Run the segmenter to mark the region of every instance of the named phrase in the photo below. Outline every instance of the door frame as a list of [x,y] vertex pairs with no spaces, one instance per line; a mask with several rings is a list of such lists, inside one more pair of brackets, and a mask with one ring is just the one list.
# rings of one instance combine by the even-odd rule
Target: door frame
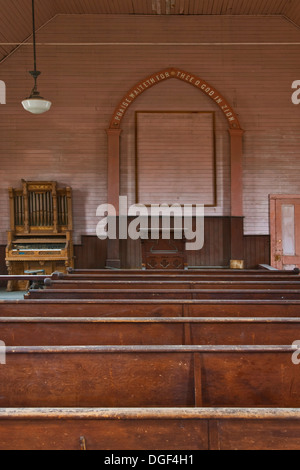
[[[300,194],[270,194],[269,197],[270,226],[270,251],[271,249],[270,257],[271,261],[270,262],[272,267],[280,270],[284,269],[283,266],[283,258],[282,235],[282,224],[281,211],[278,217],[278,204],[280,200],[280,207],[281,205],[281,201],[286,201],[286,202],[294,200],[299,201],[300,205]],[[280,238],[278,235],[278,227],[280,227]],[[300,252],[299,255],[300,258]]]

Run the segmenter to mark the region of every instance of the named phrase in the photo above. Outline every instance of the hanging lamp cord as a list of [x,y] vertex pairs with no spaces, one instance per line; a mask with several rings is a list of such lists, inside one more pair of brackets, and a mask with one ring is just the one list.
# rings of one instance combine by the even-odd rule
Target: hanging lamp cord
[[36,66],[36,41],[35,24],[35,7],[34,0],[32,0],[32,15],[33,33],[33,42],[34,60],[34,72],[36,72],[37,71]]
[[35,82],[34,89],[33,87],[32,94],[37,93],[37,79],[41,72],[37,71],[36,62],[36,41],[35,22],[35,4],[34,0],[32,0],[32,15],[33,35],[33,43],[34,63],[34,71],[30,72],[30,73],[33,77]]

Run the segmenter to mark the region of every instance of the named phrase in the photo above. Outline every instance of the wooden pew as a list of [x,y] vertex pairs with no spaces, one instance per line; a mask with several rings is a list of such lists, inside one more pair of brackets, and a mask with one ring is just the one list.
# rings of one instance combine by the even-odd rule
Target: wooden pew
[[[1,408],[0,413],[0,449],[21,448],[67,448],[148,449],[188,448],[215,449],[285,449],[299,449],[300,421],[298,396],[299,381],[291,360],[292,348],[286,346],[236,347],[241,324],[234,319],[222,319],[223,324],[218,333],[223,340],[227,324],[234,328],[228,334],[235,346],[228,348],[221,346],[174,347],[160,346],[139,348],[132,346],[127,348],[63,346],[59,348],[39,347],[24,348],[12,347],[7,349],[7,364],[16,372],[10,371],[7,379],[14,393],[16,376],[21,387],[23,405],[18,404],[19,396],[15,394],[13,408]],[[184,342],[203,337],[203,324],[213,328],[205,333],[206,338],[210,331],[212,341],[216,341],[216,327],[222,323],[217,319],[204,319],[198,332],[199,320],[167,318],[163,326],[180,325],[180,335]],[[295,340],[292,335],[297,333],[297,320],[290,318],[259,322],[249,318],[244,321],[247,325],[247,340],[265,334],[259,327],[272,325],[274,335],[289,334],[285,338]],[[77,336],[91,320],[95,323],[95,318],[62,319],[53,335],[61,334],[62,342],[68,333],[60,330],[62,325],[77,326]],[[294,299],[287,301],[242,304],[243,306],[284,307],[296,310],[300,305]],[[1,380],[0,367],[0,406],[10,407],[6,378]],[[168,305],[181,308],[183,316],[192,307],[204,307],[204,303],[194,302]],[[27,304],[60,308],[60,304],[26,300]],[[139,321],[139,327],[161,324],[155,318]],[[87,300],[85,304],[86,309],[103,307],[104,303]],[[216,306],[240,308],[239,302],[231,304],[216,302]],[[44,319],[27,319],[23,322],[31,326]],[[96,324],[108,326],[110,320],[96,319]],[[110,334],[116,334],[115,327],[121,321],[116,318]],[[71,304],[82,310],[84,302]],[[9,325],[10,319],[3,319],[0,325]],[[91,339],[92,329],[85,332],[87,339]],[[132,345],[132,332],[128,332],[128,341]],[[128,324],[137,326],[137,322],[130,318]],[[123,324],[118,338],[124,338]],[[45,323],[52,327],[57,318]],[[47,409],[29,408],[33,406],[52,407]],[[38,402],[48,397],[50,401],[45,404]],[[154,409],[151,401],[154,396],[155,404],[159,409]],[[215,406],[229,406],[234,408],[219,409]],[[139,410],[123,407],[142,406]],[[149,330],[144,332],[149,342]],[[268,409],[248,409],[254,406]],[[155,308],[158,304],[151,304],[149,308]],[[126,305],[119,302],[111,305]],[[204,308],[213,306],[209,302]],[[25,406],[23,410],[14,406]],[[101,333],[108,338],[108,332]],[[105,410],[99,406],[111,407]],[[39,332],[43,328],[39,322]],[[167,334],[161,330],[160,336]],[[145,307],[144,303],[136,304]]]
[[165,275],[154,275],[148,276],[141,274],[130,274],[126,273],[121,275],[117,273],[97,274],[79,274],[67,275],[60,273],[53,273],[51,279],[55,280],[84,281],[162,281],[176,281],[180,282],[201,281],[259,281],[284,281],[286,282],[299,281],[300,279],[299,275],[270,274],[268,273],[262,275],[252,274],[241,274],[237,275],[232,273],[226,274],[217,274],[213,275],[209,274],[202,274],[190,276],[186,275],[171,274],[167,276]]
[[152,318],[32,318],[6,318],[0,318],[0,338],[8,346],[49,346],[94,345],[273,345],[291,345],[296,338],[300,338],[300,318],[290,318]]
[[263,276],[251,275],[241,275],[237,276],[233,275],[226,275],[212,276],[208,275],[190,276],[147,276],[138,274],[134,275],[124,274],[121,276],[116,275],[112,276],[99,275],[95,274],[89,274],[81,275],[79,274],[58,276],[55,272],[50,278],[54,281],[70,281],[77,282],[81,281],[108,282],[129,282],[127,281],[136,282],[154,281],[159,282],[182,282],[180,283],[199,282],[203,281],[206,282],[210,281],[217,282],[230,282],[230,281],[243,283],[247,281],[254,282],[261,282],[265,281],[270,282],[299,282],[300,278],[298,275],[292,276],[279,275],[273,276],[267,275]]
[[300,407],[300,396],[299,392],[300,380],[299,368],[292,363],[292,355],[294,351],[293,346],[174,346],[58,346],[6,347],[6,365],[0,367],[0,404],[2,408],[17,407],[166,407]]
[[150,450],[173,450],[184,449],[188,452],[180,452],[185,455],[194,450],[300,450],[300,409],[291,409],[273,408],[269,409],[237,408],[138,408],[131,409],[117,408],[100,409],[46,408],[44,409],[0,409],[0,450]]
[[178,275],[179,274],[183,275],[214,274],[228,274],[233,273],[238,275],[249,274],[265,275],[267,273],[272,274],[274,273],[288,275],[292,275],[299,274],[300,272],[299,268],[295,268],[294,270],[281,270],[271,271],[260,269],[248,269],[240,270],[212,268],[210,269],[205,268],[201,269],[175,270],[156,270],[126,269],[119,270],[99,269],[77,269],[69,268],[67,273],[72,275],[77,274],[102,274],[106,275],[110,273],[119,275],[126,274],[132,275],[135,274],[139,274],[148,276],[155,275],[168,276],[172,274]]
[[282,300],[300,300],[300,289],[218,289],[213,290],[203,289],[184,289],[180,290],[164,289],[134,289],[130,290],[126,289],[104,289],[95,290],[91,289],[71,290],[64,289],[58,290],[47,289],[45,290],[31,290],[23,297],[26,299],[54,299],[58,300],[63,299],[147,299],[180,299],[184,300],[211,299],[219,299],[228,300],[232,299],[241,300],[251,299]]
[[71,269],[68,275],[60,272],[55,272],[51,275],[39,275],[35,276],[31,275],[0,275],[0,282],[17,281],[42,282],[46,279],[51,279],[56,280],[60,279],[79,280],[141,280],[149,279],[154,280],[176,280],[180,281],[185,280],[239,280],[283,280],[287,281],[292,280],[299,280],[299,268],[292,271],[269,271],[260,269],[258,270],[233,270],[225,269],[207,270],[169,271],[157,270],[153,271],[133,270],[75,270]]
[[0,300],[0,317],[107,317],[211,317],[299,317],[300,309],[300,300],[188,300],[134,299],[101,300],[93,299],[41,299],[27,300]]
[[254,271],[252,274],[248,272],[237,273],[230,271],[227,273],[203,273],[190,275],[186,274],[177,274],[173,273],[166,275],[157,273],[149,275],[142,274],[144,271],[140,271],[135,274],[133,273],[118,271],[105,271],[100,274],[66,274],[59,272],[55,272],[51,275],[36,276],[28,275],[11,276],[5,275],[0,275],[0,282],[17,281],[27,281],[42,282],[49,279],[55,281],[61,280],[70,281],[143,281],[158,281],[163,282],[167,281],[184,282],[213,281],[227,282],[230,281],[241,281],[239,282],[249,281],[253,282],[255,281],[294,282],[300,281],[299,275],[292,272],[291,274],[278,274],[278,271],[273,272],[259,271]]
[[46,279],[44,282],[46,289],[57,290],[89,290],[96,289],[100,290],[115,289],[115,290],[122,289],[153,289],[151,290],[160,289],[186,289],[216,289],[269,289],[273,290],[284,289],[300,289],[300,279],[296,281],[276,281],[272,280],[266,281],[233,281],[229,280],[225,281],[207,281],[203,280],[199,281],[172,281],[168,280],[162,281],[153,280],[135,281],[121,281],[117,280],[99,281],[79,280],[81,281],[63,280],[55,281],[51,279]]

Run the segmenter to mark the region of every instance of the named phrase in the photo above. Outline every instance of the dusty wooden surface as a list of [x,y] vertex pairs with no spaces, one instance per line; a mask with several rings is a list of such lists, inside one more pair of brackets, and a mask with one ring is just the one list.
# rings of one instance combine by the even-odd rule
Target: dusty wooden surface
[[199,299],[220,299],[227,300],[234,299],[238,300],[249,299],[291,300],[300,300],[300,289],[273,289],[249,289],[245,290],[239,289],[221,289],[217,290],[197,289],[192,290],[190,289],[175,290],[163,289],[136,289],[132,290],[124,289],[119,290],[115,289],[107,290],[103,289],[69,290],[56,290],[49,289],[45,290],[30,290],[25,297],[27,299],[117,299],[180,299],[194,300]]
[[[164,274],[168,276],[172,274],[178,274],[178,270],[170,270],[166,271],[160,270],[148,270],[142,271],[139,269],[108,270],[104,269],[75,269],[71,268],[67,270],[70,275],[77,274],[105,274],[109,273],[114,274],[144,274],[149,275]],[[261,269],[254,269],[234,270],[226,269],[205,268],[201,269],[193,269],[183,270],[179,272],[184,275],[213,274],[228,274],[232,273],[237,274],[251,274],[264,275],[265,271]],[[273,273],[287,275],[291,274],[300,273],[293,270],[277,270]]]
[[53,345],[140,345],[261,345],[281,345],[292,344],[296,338],[300,338],[300,319],[294,318],[194,318],[167,317],[163,318],[131,318],[67,317],[63,318],[47,317],[0,317],[1,340],[8,346]]
[[8,347],[6,352],[7,364],[0,368],[0,407],[171,407],[200,406],[235,407],[300,407],[299,389],[300,381],[298,368],[292,363],[292,355],[295,350],[289,346],[144,346],[110,346]]
[[201,317],[205,316],[218,317],[234,316],[239,317],[247,317],[251,316],[260,317],[272,316],[277,317],[299,317],[300,307],[300,300],[208,300],[198,300],[168,299],[164,300],[154,299],[149,300],[137,299],[72,299],[39,299],[31,300],[22,300],[0,301],[0,316],[20,317],[49,316],[61,317],[68,316],[97,316],[109,317],[113,316],[122,317]]
[[[66,284],[61,278],[48,287],[56,287],[40,293],[42,299],[0,302],[0,331],[7,341],[7,364],[0,369],[0,449],[109,449],[113,450],[132,449],[192,449],[300,449],[299,380],[298,368],[292,363],[292,343],[300,332],[299,310],[300,306],[299,276],[294,273],[276,274],[276,278],[252,277],[253,273],[237,274],[225,283],[217,272],[205,281],[197,276],[183,279],[174,276],[173,281],[138,274],[135,282],[124,282],[125,273],[116,278],[112,274],[108,285],[98,273],[85,282],[75,279],[76,274],[67,275],[75,296],[82,296],[81,287],[89,283],[89,299],[45,299],[45,294],[64,293],[57,288]],[[93,299],[100,287],[110,299]],[[195,300],[179,297],[204,295],[209,297]],[[125,298],[116,299],[115,284],[121,297],[126,294]],[[219,297],[211,300],[209,288]]]
[[276,449],[289,450],[300,450],[300,420],[299,409],[283,409],[195,408],[168,409],[164,408],[104,409],[91,408],[87,409],[15,409],[0,409],[0,450],[80,450],[83,439],[87,450],[176,450],[180,449],[191,450],[272,450]]
[[149,289],[153,290],[158,289],[182,289],[186,290],[191,289],[215,289],[213,290],[223,289],[300,289],[300,280],[284,280],[280,281],[276,280],[258,280],[254,281],[246,280],[233,280],[215,281],[201,280],[178,281],[160,280],[126,281],[114,280],[100,281],[80,280],[82,281],[62,280],[54,281],[49,278],[45,280],[45,287],[52,290],[59,289],[90,289],[116,289],[114,290],[122,289]]

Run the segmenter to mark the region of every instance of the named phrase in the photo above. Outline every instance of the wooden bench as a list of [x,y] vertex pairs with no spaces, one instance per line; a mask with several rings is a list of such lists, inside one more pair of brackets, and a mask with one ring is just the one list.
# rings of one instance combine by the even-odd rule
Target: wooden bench
[[223,281],[208,281],[204,280],[188,281],[172,281],[168,280],[160,281],[155,280],[133,281],[121,281],[117,280],[97,281],[82,280],[78,281],[66,280],[61,280],[55,281],[49,278],[44,281],[45,287],[46,289],[57,290],[89,290],[96,289],[100,290],[115,289],[115,290],[122,289],[153,289],[151,290],[160,289],[186,289],[216,289],[269,289],[273,290],[284,289],[300,289],[300,279],[296,281],[276,281],[272,280],[264,281],[243,281],[237,280],[233,281],[229,280]]
[[300,338],[300,318],[290,318],[152,318],[57,318],[29,318],[11,318],[0,318],[0,338],[8,346],[30,346],[95,345],[273,345],[291,345],[296,338]]
[[202,289],[184,289],[180,290],[164,289],[111,289],[95,290],[91,289],[71,290],[64,289],[58,290],[47,289],[45,290],[31,290],[23,297],[26,299],[54,299],[58,300],[63,299],[145,299],[149,300],[154,299],[180,299],[184,300],[211,299],[219,299],[228,300],[232,299],[243,300],[249,299],[282,300],[300,300],[300,289],[294,289],[225,289],[212,290]]
[[33,300],[28,299],[24,300],[0,300],[0,316],[7,317],[112,317],[207,317],[299,317],[300,309],[300,300],[173,300],[154,299],[150,300],[134,299],[129,300],[123,299],[112,300],[78,299],[39,299]]
[[116,270],[102,269],[77,269],[69,268],[67,273],[71,275],[78,274],[82,275],[89,274],[116,274],[120,275],[127,274],[131,275],[138,274],[149,276],[155,275],[166,276],[173,275],[171,274],[180,275],[178,274],[185,275],[214,274],[228,274],[233,273],[238,275],[249,274],[265,275],[267,273],[272,274],[274,273],[288,275],[299,275],[300,271],[297,267],[293,270],[280,270],[272,271],[261,269],[247,269],[241,270],[225,269],[209,269],[205,268],[201,269],[175,270],[151,270],[129,269]]
[[0,404],[1,408],[38,407],[226,407],[300,407],[300,396],[299,392],[300,380],[299,368],[292,363],[292,355],[295,351],[292,346],[179,346],[57,346],[7,347],[6,356],[6,365],[0,367]]
[[[117,408],[100,409],[46,408],[44,409],[0,409],[0,450],[150,450],[171,450],[186,449],[179,454],[189,455],[194,450],[300,450],[300,409],[291,409],[273,408],[269,409],[227,408],[138,408],[131,409]],[[197,463],[195,453],[193,464]]]
[[[256,318],[179,318],[193,312],[216,309],[219,316],[230,310],[239,315],[259,308],[262,316],[269,310],[299,313],[300,301],[294,299],[296,289],[260,289],[261,293],[270,295],[264,300],[186,300],[92,300],[28,300],[11,303],[0,303],[0,317],[7,310],[13,317],[18,309],[29,309],[31,317],[36,309],[51,310],[57,318],[0,318],[0,329],[7,337],[33,341],[52,338],[62,344],[58,346],[12,346],[7,348],[7,365],[0,368],[0,449],[121,449],[275,449],[300,449],[299,377],[298,368],[291,361],[294,348],[284,345],[283,341],[295,342],[300,323],[297,318],[260,319]],[[117,309],[120,316],[130,309],[130,315],[144,316],[145,312],[154,311],[158,315],[176,310],[178,318],[89,318],[106,308]],[[74,346],[70,344],[76,339],[89,342],[93,339],[128,341],[129,346]],[[265,341],[266,337],[278,346],[237,346],[238,341]],[[207,346],[165,346],[167,338],[187,344],[206,341],[214,344]],[[271,300],[273,293],[282,295],[286,292],[291,295],[290,300]],[[149,339],[163,338],[164,345],[148,346]],[[142,336],[148,345],[132,346],[134,334],[137,341]],[[223,342],[227,339],[231,346],[215,346],[218,339]],[[189,286],[189,295],[198,295],[198,290]],[[232,294],[232,289],[222,289],[223,295]],[[59,318],[63,311],[68,312],[69,318]],[[68,347],[65,342],[66,337],[71,339]],[[245,297],[253,290],[249,287]],[[73,318],[82,314],[86,318]],[[149,293],[157,295],[158,290]]]
[[158,281],[162,282],[169,281],[187,282],[194,281],[238,281],[242,282],[247,281],[256,281],[260,282],[264,280],[267,281],[286,281],[284,282],[300,281],[299,275],[269,274],[260,275],[252,274],[234,275],[236,274],[221,274],[217,275],[203,274],[190,276],[186,275],[178,275],[172,274],[168,276],[153,275],[149,276],[138,274],[124,274],[120,275],[116,274],[87,274],[79,275],[81,274],[68,275],[53,273],[51,279],[55,280],[76,281],[151,281]]

